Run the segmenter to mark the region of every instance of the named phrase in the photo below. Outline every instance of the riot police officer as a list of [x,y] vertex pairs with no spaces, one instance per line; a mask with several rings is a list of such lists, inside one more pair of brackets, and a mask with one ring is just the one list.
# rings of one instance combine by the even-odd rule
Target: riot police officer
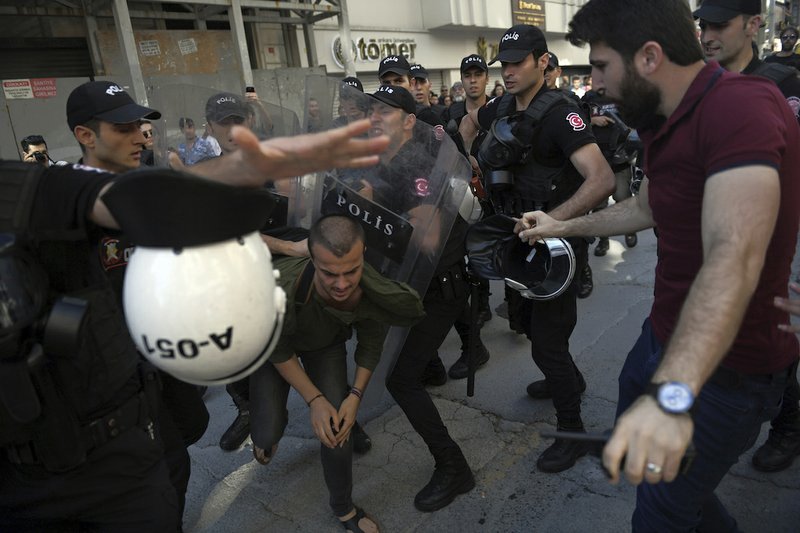
[[[479,128],[490,132],[481,147],[479,157],[494,210],[516,217],[533,207],[547,211],[555,218],[564,220],[586,213],[614,190],[614,176],[598,147],[583,111],[558,91],[549,91],[543,79],[549,56],[546,40],[541,30],[535,26],[517,25],[506,31],[501,40],[498,55],[491,62],[502,62],[502,76],[509,94],[490,100],[485,107],[469,113],[461,123],[460,131],[468,150]],[[546,378],[528,385],[528,394],[535,398],[552,398],[556,411],[558,429],[584,432],[580,411],[581,395],[586,385],[569,352],[569,338],[577,322],[576,281],[569,288],[561,296],[545,301],[525,300],[520,310],[525,332],[531,340],[532,357]],[[583,444],[557,440],[538,457],[537,466],[543,472],[558,472],[570,468],[586,451]],[[570,239],[579,269],[587,262],[587,245],[584,239]],[[495,143],[504,142],[504,150],[495,150]],[[509,154],[506,159],[498,154]]]
[[[107,272],[98,266],[98,246],[110,264],[123,253],[117,244],[103,240],[104,228],[120,229],[103,199],[118,183],[115,173],[79,165],[45,169],[37,165],[1,162],[0,175],[4,205],[14,206],[0,217],[0,231],[6,234],[0,255],[4,268],[0,269],[0,299],[3,309],[15,309],[20,313],[4,313],[0,326],[0,390],[0,531],[90,530],[123,532],[176,531],[180,526],[177,498],[166,467],[156,421],[159,399],[152,373],[138,370],[140,359],[128,331]],[[296,139],[276,139],[259,145],[255,136],[242,129],[234,132],[241,154],[191,167],[194,173],[236,185],[258,187],[271,177],[286,177],[335,166],[374,164],[377,158],[367,157],[385,148],[387,139],[353,140],[369,126],[364,122],[344,129]],[[116,84],[87,87],[91,97],[83,101],[93,109],[84,119],[89,131],[75,131],[88,149],[134,137],[134,131],[117,125],[135,124],[135,134],[142,139],[136,120],[148,116],[155,118],[153,110],[139,106]],[[94,154],[115,164],[138,166],[135,147],[123,155]],[[27,249],[19,250],[21,239],[28,243]],[[201,185],[207,180],[190,180]]]

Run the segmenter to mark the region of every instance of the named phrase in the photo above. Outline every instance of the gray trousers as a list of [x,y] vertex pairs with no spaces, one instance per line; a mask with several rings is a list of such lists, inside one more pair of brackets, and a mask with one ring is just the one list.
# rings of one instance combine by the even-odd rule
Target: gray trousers
[[[255,445],[269,451],[282,437],[288,422],[288,411],[286,407],[290,386],[280,375],[272,363],[267,362],[260,369],[250,376],[250,411],[251,437]],[[348,393],[346,349],[344,343],[317,351],[298,354],[305,370],[314,384],[337,410]],[[352,438],[341,447],[330,449],[320,443],[321,459],[325,481],[330,495],[330,506],[337,517],[343,516],[353,510],[352,495]]]

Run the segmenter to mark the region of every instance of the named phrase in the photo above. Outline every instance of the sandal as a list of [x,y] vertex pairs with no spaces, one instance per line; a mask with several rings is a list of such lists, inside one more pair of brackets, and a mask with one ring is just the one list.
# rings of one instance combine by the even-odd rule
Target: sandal
[[376,531],[380,531],[377,521],[365,513],[362,508],[355,507],[356,515],[345,521],[340,521],[345,530],[351,533],[366,533],[360,528],[359,523],[363,518],[371,521],[375,524]]
[[275,444],[272,448],[270,454],[267,454],[264,449],[257,446],[258,445],[253,444],[253,454],[256,461],[263,465],[267,465],[275,454],[279,444]]

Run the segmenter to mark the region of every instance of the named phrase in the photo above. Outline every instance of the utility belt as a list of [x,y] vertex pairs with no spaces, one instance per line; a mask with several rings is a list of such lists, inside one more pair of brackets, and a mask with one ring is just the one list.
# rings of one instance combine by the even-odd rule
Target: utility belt
[[460,261],[452,265],[445,271],[435,274],[432,279],[428,290],[426,294],[435,294],[443,299],[447,301],[454,301],[465,297],[468,293],[468,288],[466,268],[463,261]]
[[[143,362],[139,372],[140,390],[111,412],[86,424],[79,424],[73,416],[65,416],[56,409],[50,409],[43,416],[43,421],[37,423],[33,438],[26,443],[9,445],[3,448],[10,463],[21,465],[40,465],[50,472],[63,472],[76,467],[84,462],[90,453],[135,427],[139,427],[147,431],[151,439],[155,440],[155,422],[157,417],[160,394],[160,383],[156,370]],[[54,424],[47,421],[59,418]],[[60,444],[52,445],[60,438]]]

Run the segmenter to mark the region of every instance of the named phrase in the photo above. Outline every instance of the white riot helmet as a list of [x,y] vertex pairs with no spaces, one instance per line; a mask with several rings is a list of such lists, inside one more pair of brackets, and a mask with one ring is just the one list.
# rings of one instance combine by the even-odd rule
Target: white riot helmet
[[271,255],[256,230],[264,224],[271,211],[272,199],[262,191],[235,188],[162,169],[133,172],[117,180],[103,199],[113,215],[137,245],[127,267],[123,297],[123,304],[130,333],[141,354],[159,368],[184,381],[200,385],[226,384],[246,377],[257,369],[268,359],[280,335],[285,309],[285,293],[274,283],[279,273],[272,269]]

